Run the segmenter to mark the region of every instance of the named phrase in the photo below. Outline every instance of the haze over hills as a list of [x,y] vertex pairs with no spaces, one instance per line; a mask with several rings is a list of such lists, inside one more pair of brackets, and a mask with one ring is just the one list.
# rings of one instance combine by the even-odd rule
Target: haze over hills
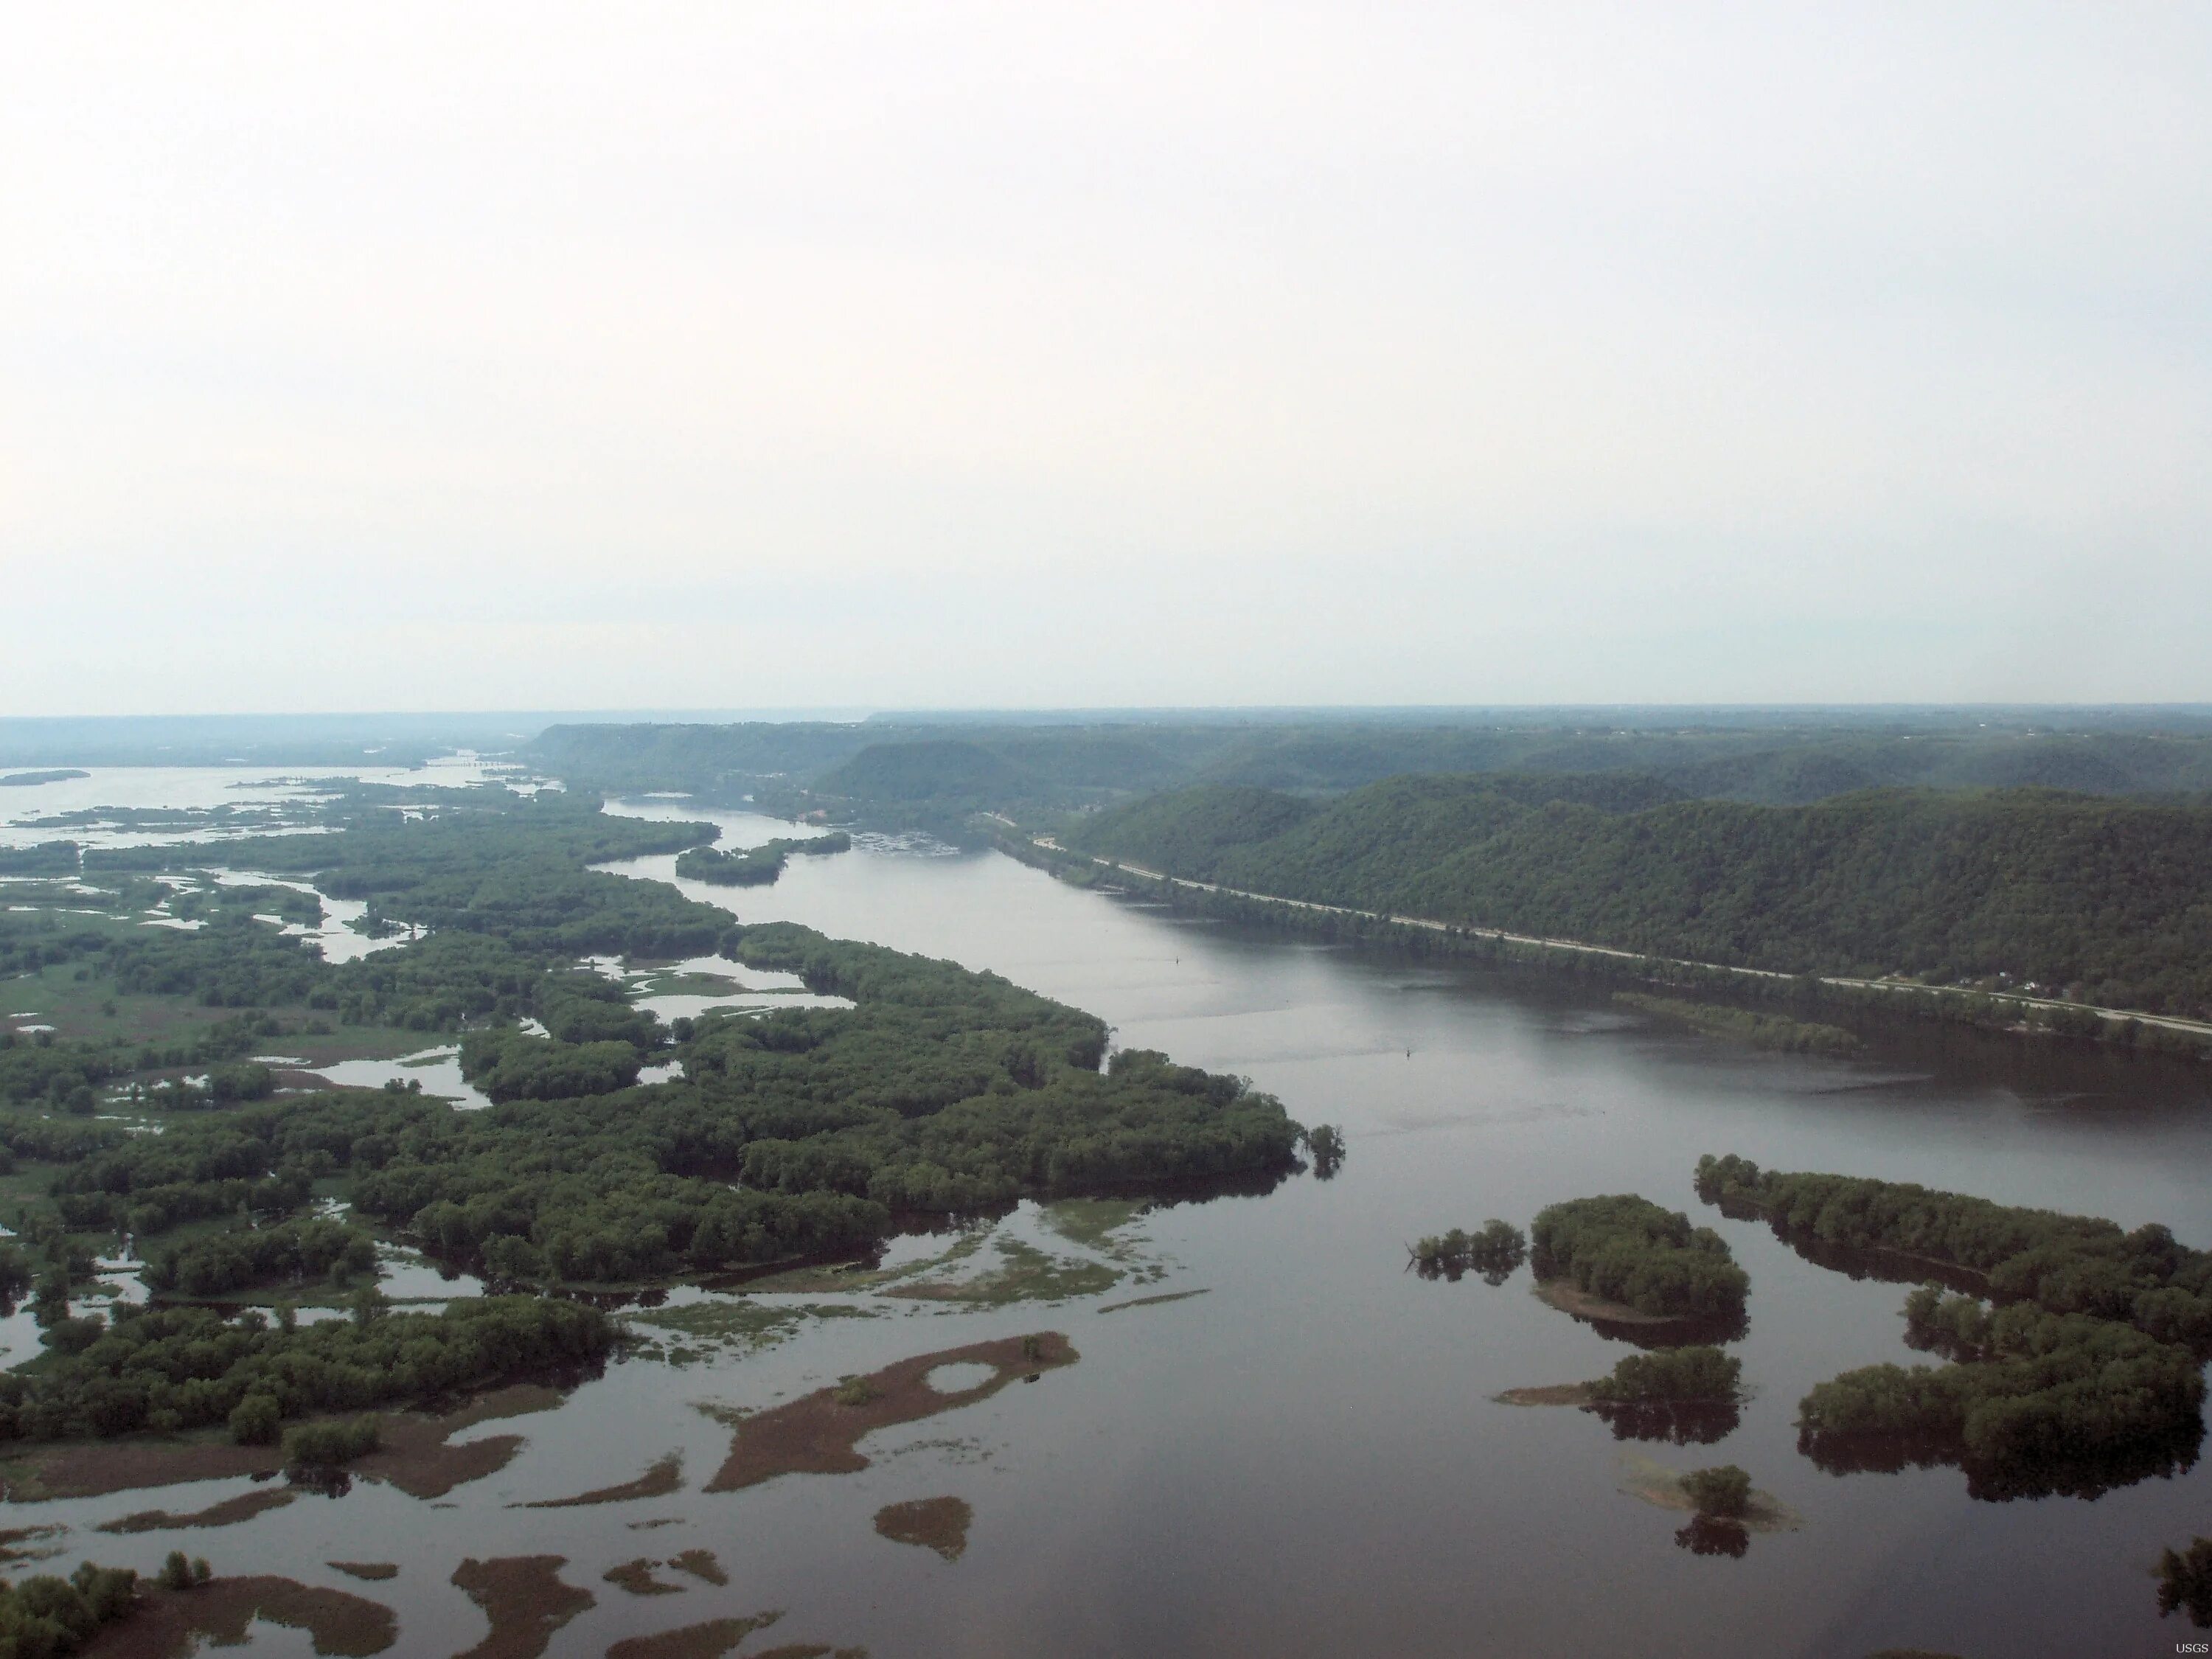
[[794,787],[826,799],[946,811],[1019,805],[1064,809],[1104,804],[1129,794],[1206,782],[1326,794],[1408,773],[1640,773],[1684,795],[1795,805],[1873,787],[2050,787],[2104,794],[2191,793],[2212,789],[2212,711],[2190,710],[1524,710],[1286,712],[1277,717],[1072,719],[1059,725],[964,719],[929,725],[881,714],[862,723],[553,725],[527,747],[532,762],[580,783],[612,789],[677,789],[717,799]]

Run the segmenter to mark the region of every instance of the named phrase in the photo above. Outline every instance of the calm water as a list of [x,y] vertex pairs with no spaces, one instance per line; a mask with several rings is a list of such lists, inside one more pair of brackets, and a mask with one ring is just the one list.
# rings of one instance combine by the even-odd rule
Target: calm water
[[[1253,1078],[1303,1121],[1342,1123],[1351,1152],[1335,1180],[1294,1177],[1270,1194],[1163,1208],[1132,1229],[1168,1277],[1091,1300],[969,1313],[874,1298],[882,1317],[822,1322],[769,1352],[684,1365],[633,1359],[550,1413],[472,1431],[531,1437],[508,1468],[429,1506],[372,1483],[223,1530],[70,1540],[72,1549],[150,1568],[179,1543],[227,1571],[276,1571],[391,1600],[403,1613],[402,1652],[447,1654],[478,1640],[483,1620],[447,1578],[461,1556],[555,1552],[599,1602],[555,1637],[554,1654],[598,1654],[615,1638],[775,1607],[787,1614],[766,1642],[866,1643],[876,1655],[1862,1655],[1888,1645],[2009,1656],[2163,1654],[2194,1632],[2157,1617],[2149,1566],[2160,1546],[2212,1528],[2205,1471],[2082,1500],[1977,1504],[1955,1469],[1832,1478],[1797,1455],[1790,1419],[1805,1389],[1849,1365],[1913,1358],[1901,1343],[1900,1285],[1851,1280],[1808,1264],[1764,1230],[1698,1206],[1688,1178],[1699,1152],[1735,1151],[1774,1165],[1874,1174],[2172,1227],[2188,1243],[2212,1247],[2212,1205],[2200,1188],[2212,1127],[2201,1074],[1967,1044],[1907,1048],[1853,1064],[1750,1054],[1620,1018],[1601,994],[1232,929],[1060,885],[1008,860],[864,846],[842,857],[797,860],[770,890],[684,889],[750,920],[783,919],[994,969],[1109,1019],[1118,1041]],[[1720,1228],[1753,1277],[1741,1426],[1717,1447],[1623,1444],[1590,1414],[1492,1404],[1499,1389],[1595,1376],[1626,1351],[1533,1298],[1525,1270],[1501,1286],[1425,1281],[1402,1271],[1407,1239],[1581,1194],[1631,1189]],[[699,1403],[760,1407],[902,1357],[1048,1327],[1068,1333],[1083,1360],[969,1407],[873,1437],[860,1474],[787,1477],[734,1495],[699,1493],[728,1442]],[[1672,1541],[1682,1517],[1622,1494],[1624,1450],[1680,1468],[1734,1461],[1803,1517],[1799,1531],[1754,1536],[1744,1558],[1696,1558]],[[958,1495],[975,1510],[967,1554],[955,1563],[876,1536],[870,1518],[886,1503]],[[642,1600],[599,1579],[608,1565],[702,1546],[718,1552],[732,1585]],[[9,1510],[5,1524],[59,1519],[81,1528],[137,1508],[198,1509],[246,1486],[222,1483]],[[666,1451],[684,1453],[687,1490],[660,1500],[544,1512],[506,1507],[629,1479]],[[330,1558],[398,1561],[396,1583],[362,1586],[323,1567]],[[737,845],[791,831],[771,820],[714,813]],[[1100,1316],[1099,1302],[1200,1288],[1204,1297]],[[283,1632],[256,1650],[307,1653],[305,1638]],[[670,879],[672,858],[621,867]],[[1041,1238],[1028,1206],[1006,1227]],[[624,810],[702,817],[672,803]]]

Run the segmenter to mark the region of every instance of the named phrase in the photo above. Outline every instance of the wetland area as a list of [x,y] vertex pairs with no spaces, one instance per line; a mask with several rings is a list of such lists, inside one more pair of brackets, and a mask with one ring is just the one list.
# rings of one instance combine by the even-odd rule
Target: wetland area
[[[1773,1168],[1863,1174],[2171,1229],[2185,1245],[2212,1247],[2212,1111],[2201,1066],[1962,1030],[1899,1030],[1848,1058],[1754,1050],[1669,1025],[1591,988],[1204,921],[922,838],[860,835],[842,856],[793,859],[770,886],[684,880],[671,852],[609,866],[731,912],[984,969],[1109,1021],[1115,1043],[1254,1080],[1300,1121],[1342,1128],[1341,1165],[1223,1194],[1033,1203],[798,1270],[606,1299],[638,1339],[595,1377],[561,1389],[514,1389],[446,1418],[391,1413],[382,1447],[330,1495],[282,1486],[272,1447],[222,1447],[118,1474],[112,1456],[41,1471],[12,1465],[0,1520],[18,1557],[155,1569],[172,1549],[211,1560],[220,1591],[178,1591],[94,1651],[183,1652],[192,1626],[263,1653],[1073,1655],[1634,1654],[1856,1659],[1886,1648],[2028,1656],[2166,1652],[2188,1633],[2157,1613],[2156,1561],[2212,1521],[2212,1488],[2197,1462],[2087,1498],[1978,1499],[1956,1467],[1830,1474],[1798,1449],[1796,1402],[1842,1370],[1920,1358],[1904,1344],[1904,1283],[1812,1260],[1767,1227],[1699,1202],[1692,1178],[1701,1153],[1737,1153]],[[1716,1439],[1633,1439],[1571,1388],[1640,1350],[1637,1322],[1534,1289],[1528,1270],[1439,1278],[1407,1270],[1414,1237],[1608,1193],[1638,1193],[1718,1232],[1750,1280],[1744,1322],[1726,1335],[1745,1394]],[[253,806],[256,774],[102,771],[11,792],[10,812]],[[835,1008],[788,976],[700,955],[624,979],[633,1000],[674,1018],[745,1000]],[[464,1091],[418,1037],[340,1030],[325,1052],[283,1055],[336,1081]],[[1750,1472],[1759,1522],[1727,1549],[1685,1522],[1678,1475],[1714,1462]],[[781,819],[641,799],[609,808],[635,817],[714,821],[727,850],[793,836]],[[110,844],[149,845],[161,829],[115,819]],[[403,1294],[434,1299],[442,1281],[415,1265]]]

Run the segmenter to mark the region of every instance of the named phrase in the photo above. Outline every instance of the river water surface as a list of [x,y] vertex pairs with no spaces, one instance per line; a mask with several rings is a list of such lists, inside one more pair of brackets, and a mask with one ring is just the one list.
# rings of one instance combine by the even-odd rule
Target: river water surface
[[[1893,1646],[2015,1658],[2167,1653],[2196,1633],[2156,1615],[2153,1561],[2212,1523],[2205,1469],[2081,1499],[1976,1502],[1955,1468],[1829,1476],[1797,1452],[1791,1417],[1808,1388],[1851,1365],[1917,1359],[1902,1344],[1901,1286],[1816,1267],[1758,1224],[1727,1220],[1695,1200],[1690,1175],[1699,1153],[1735,1152],[1776,1167],[1869,1174],[2172,1228],[2188,1244],[2212,1247],[2212,1110],[2201,1071],[1981,1039],[1905,1036],[1859,1061],[1768,1055],[1658,1030],[1594,990],[1236,928],[1065,885],[1004,857],[865,840],[847,855],[794,860],[773,888],[681,887],[747,920],[781,919],[990,969],[1109,1020],[1117,1042],[1249,1077],[1303,1121],[1340,1123],[1350,1152],[1334,1180],[1297,1175],[1270,1193],[1159,1207],[1120,1235],[1124,1285],[1092,1297],[973,1310],[878,1297],[787,1296],[780,1304],[848,1303],[874,1316],[811,1322],[780,1346],[618,1364],[556,1410],[477,1429],[529,1437],[512,1464],[431,1505],[369,1481],[222,1530],[73,1540],[95,1558],[149,1567],[179,1544],[227,1571],[272,1571],[391,1600],[402,1612],[401,1652],[447,1655],[480,1638],[483,1618],[447,1579],[463,1556],[562,1554],[564,1577],[599,1600],[554,1635],[553,1654],[599,1654],[618,1638],[773,1607],[784,1618],[746,1647],[816,1641],[893,1656],[1340,1655],[1846,1656]],[[1426,1280],[1405,1271],[1409,1239],[1583,1194],[1637,1191],[1719,1229],[1752,1277],[1741,1426],[1713,1447],[1620,1443],[1590,1413],[1495,1404],[1499,1390],[1595,1376],[1628,1350],[1534,1298],[1525,1269],[1502,1285]],[[862,1443],[867,1468],[706,1495],[730,1432],[700,1407],[760,1408],[902,1358],[1045,1328],[1066,1334],[1080,1362]],[[1682,1517],[1626,1494],[1627,1459],[1741,1465],[1801,1519],[1730,1559],[1677,1547]],[[884,1505],[949,1495],[973,1507],[966,1552],[952,1561],[874,1532]],[[731,1583],[641,1598],[600,1578],[611,1565],[693,1548],[714,1550]],[[246,1486],[220,1482],[0,1511],[83,1528],[135,1508],[198,1509]],[[556,1510],[509,1508],[631,1479],[668,1452],[684,1456],[684,1490],[658,1498]],[[729,846],[793,833],[787,823],[654,800],[617,810],[722,822]],[[324,1567],[331,1559],[398,1563],[396,1582],[361,1585]],[[1049,1248],[1054,1237],[1027,1205],[1001,1231]],[[258,1626],[269,1652],[307,1652],[302,1636]],[[615,866],[642,878],[672,879],[672,857]]]

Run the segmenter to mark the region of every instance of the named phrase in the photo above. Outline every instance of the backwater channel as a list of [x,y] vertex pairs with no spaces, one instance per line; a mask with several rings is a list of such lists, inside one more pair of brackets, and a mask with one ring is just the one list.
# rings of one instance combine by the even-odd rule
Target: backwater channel
[[[898,1656],[1342,1655],[1836,1656],[1899,1647],[2014,1658],[2167,1653],[2196,1633],[2157,1614],[2152,1567],[2160,1548],[2212,1529],[2206,1468],[2081,1499],[1976,1502],[1956,1468],[1829,1476],[1797,1452],[1792,1417],[1805,1390],[1850,1366],[1921,1360],[1902,1343],[1903,1286],[1816,1267],[1758,1224],[1728,1220],[1696,1200],[1690,1177],[1699,1153],[1735,1152],[1773,1167],[1867,1174],[2171,1228],[2187,1244],[2212,1247],[2212,1103],[2200,1068],[1981,1037],[1901,1032],[1851,1061],[1761,1054],[1660,1029],[1589,988],[1224,925],[1060,884],[1007,858],[865,837],[848,854],[794,860],[772,888],[679,887],[747,921],[779,919],[988,969],[1109,1020],[1117,1042],[1249,1077],[1303,1121],[1341,1124],[1350,1151],[1333,1180],[1295,1175],[1268,1194],[1162,1205],[1086,1254],[1025,1205],[1000,1234],[1114,1267],[1123,1282],[1085,1297],[981,1307],[853,1293],[748,1297],[762,1305],[848,1307],[872,1316],[808,1319],[777,1346],[628,1358],[551,1410],[469,1430],[527,1437],[506,1468],[429,1503],[370,1480],[224,1528],[100,1537],[89,1528],[135,1509],[197,1510],[251,1486],[230,1480],[0,1509],[0,1524],[67,1523],[70,1554],[152,1569],[168,1548],[386,1600],[401,1613],[399,1653],[449,1655],[483,1636],[484,1617],[448,1579],[464,1557],[561,1554],[563,1578],[598,1597],[552,1636],[552,1654],[599,1654],[617,1638],[775,1608],[784,1616],[738,1651],[807,1641]],[[1718,1228],[1752,1277],[1741,1426],[1711,1447],[1622,1442],[1589,1413],[1495,1404],[1500,1390],[1596,1376],[1629,1350],[1534,1297],[1525,1268],[1500,1285],[1423,1279],[1405,1269],[1412,1238],[1591,1194],[1633,1191]],[[705,1493],[731,1431],[700,1407],[762,1409],[909,1358],[1047,1329],[1065,1334],[1080,1361],[861,1441],[866,1468]],[[1730,1559],[1676,1547],[1681,1516],[1623,1492],[1640,1457],[1675,1468],[1735,1462],[1801,1519]],[[957,1559],[878,1534],[871,1520],[889,1504],[960,1498],[974,1514]],[[601,1576],[626,1560],[713,1550],[726,1587],[659,1571],[682,1593],[640,1596]],[[512,1508],[628,1481],[670,1453],[683,1456],[681,1491],[573,1509]],[[654,799],[614,810],[719,821],[730,847],[794,833],[779,821]],[[307,1653],[304,1633],[256,1626],[256,1653]],[[361,1584],[325,1562],[393,1562],[396,1581]],[[901,1240],[894,1261],[943,1248],[940,1238]],[[672,881],[665,857],[614,867]]]

